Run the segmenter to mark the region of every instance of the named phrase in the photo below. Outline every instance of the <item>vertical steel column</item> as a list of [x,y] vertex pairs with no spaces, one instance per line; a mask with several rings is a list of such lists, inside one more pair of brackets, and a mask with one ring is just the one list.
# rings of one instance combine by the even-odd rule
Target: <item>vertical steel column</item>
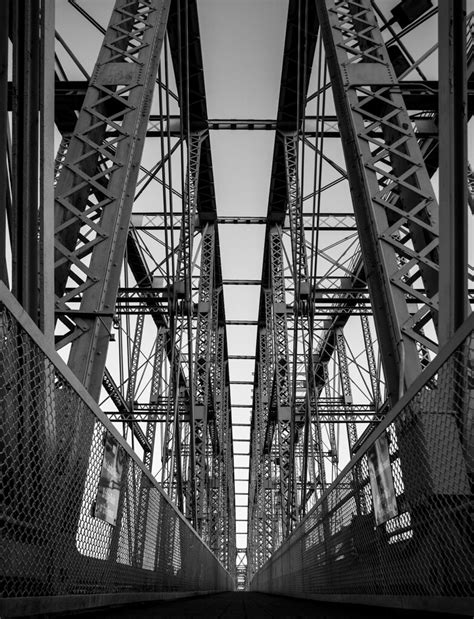
[[[269,412],[271,380],[273,373],[272,337],[268,337],[268,327],[259,328],[257,339],[258,352],[257,361],[257,373],[254,391],[254,407],[252,420],[250,454],[249,487],[249,514],[247,556],[248,563],[247,578],[249,582],[258,569],[270,555],[273,544],[273,537],[271,530],[273,501],[272,496],[273,491],[270,465],[271,449],[265,449],[265,431],[269,423]],[[264,303],[270,307],[269,300]],[[270,523],[270,531],[266,530]]]
[[249,476],[255,494],[249,500],[249,534],[247,553],[249,570],[254,571],[260,567],[276,548],[282,539],[281,532],[281,508],[277,508],[280,493],[279,482],[280,453],[279,451],[278,420],[276,386],[276,361],[273,290],[269,288],[263,290],[263,319],[257,335],[257,369],[254,406],[251,433],[251,456]]
[[[305,237],[302,216],[302,207],[300,198],[298,160],[298,134],[292,134],[284,136],[284,146],[287,198],[287,205],[290,223],[293,279],[294,283],[294,310],[293,329],[291,391],[292,399],[290,426],[290,454],[291,472],[290,487],[294,490],[291,498],[292,504],[290,508],[290,530],[298,516],[297,504],[298,500],[297,475],[296,434],[296,418],[298,371],[299,338],[301,336],[304,350],[302,354],[309,359],[311,355],[311,339],[308,329],[307,313],[309,294],[309,286]],[[309,364],[305,363],[304,370],[306,387],[309,383],[308,378]],[[305,418],[311,417],[310,406],[305,405]]]
[[[316,495],[318,485],[321,493],[326,489],[326,474],[323,450],[322,435],[317,402],[319,395],[315,378],[314,364],[312,358],[308,361],[308,371],[309,381],[306,399],[308,408],[310,412],[308,441],[310,444],[307,456],[309,460],[311,453],[318,466],[318,472],[317,477],[313,480],[314,484],[314,491]],[[314,465],[314,462],[309,462],[310,466]]]
[[168,334],[165,329],[159,329],[156,340],[152,378],[152,382],[150,392],[150,403],[155,410],[151,415],[147,422],[146,429],[146,439],[148,444],[151,448],[150,451],[145,453],[144,458],[144,463],[151,471],[155,454],[155,442],[157,421],[160,414],[159,409],[163,396],[163,364],[166,347],[166,342]]
[[128,382],[126,399],[127,407],[130,412],[129,416],[129,420],[125,422],[123,434],[125,438],[127,434],[128,423],[131,423],[133,428],[133,418],[135,395],[138,368],[142,342],[145,315],[143,312],[143,308],[141,308],[141,312],[137,316],[133,341],[131,358],[128,361]]
[[306,299],[309,294],[309,285],[305,236],[303,224],[302,209],[299,187],[298,174],[298,136],[294,134],[284,137],[287,192],[288,211],[292,243],[293,266],[295,285],[295,299],[300,300],[300,298]]
[[[207,446],[208,442],[208,423],[210,400],[209,386],[210,382],[211,347],[213,320],[213,298],[215,247],[215,225],[207,225],[202,233],[201,257],[201,264],[199,284],[199,297],[198,301],[194,373],[194,387],[193,391],[194,401],[194,414],[195,494],[197,517],[196,530],[206,538],[209,534],[208,492],[209,479]],[[216,364],[213,358],[212,363]]]
[[41,55],[40,32],[40,2],[28,2],[14,1],[10,6],[12,10],[13,68],[12,112],[12,193],[13,197],[12,256],[13,272],[12,276],[13,292],[26,311],[36,324],[40,325],[39,282],[38,209],[39,205],[38,186],[38,175],[40,87],[40,61]]
[[[326,424],[328,433],[329,443],[331,451],[330,458],[331,456],[331,463],[333,468],[332,475],[332,479],[335,479],[338,473],[339,457],[336,439],[335,426],[334,420]],[[323,365],[325,385],[324,389],[325,396],[330,406],[332,397],[331,388],[329,381],[329,376],[327,364]]]
[[374,401],[374,411],[377,412],[380,407],[381,403],[380,376],[378,376],[373,343],[370,328],[368,317],[364,315],[361,315],[361,323],[369,373]]
[[349,448],[352,455],[353,449],[357,441],[357,430],[355,422],[355,418],[352,409],[352,391],[349,370],[347,360],[347,354],[344,334],[342,328],[336,328],[336,345],[338,354],[339,370],[346,423]]
[[[146,539],[148,511],[151,486],[150,482],[147,476],[142,474],[140,480],[139,498],[137,504],[138,513],[137,520],[138,524],[137,529],[135,546],[134,563],[140,569],[143,565],[144,554],[146,545]],[[166,332],[160,329],[157,334],[155,348],[151,390],[150,395],[150,404],[158,408],[161,391],[162,371],[162,367],[165,350]],[[150,411],[150,416],[147,422],[146,431],[146,441],[150,449],[144,452],[143,462],[151,472],[152,468],[154,452],[156,429],[158,414]]]
[[274,226],[270,232],[270,264],[272,290],[273,327],[275,366],[274,390],[276,399],[280,479],[279,501],[281,506],[281,523],[284,536],[288,535],[292,528],[292,523],[295,518],[294,511],[293,463],[291,458],[292,454],[291,442],[292,438],[291,425],[292,400],[290,385],[290,374],[286,299],[283,263],[283,251],[280,226]]
[[223,329],[219,328],[217,320],[221,290],[214,290],[212,304],[212,329],[211,333],[212,345],[210,364],[210,391],[209,395],[210,405],[209,409],[210,419],[209,429],[212,453],[210,467],[209,514],[209,546],[222,562],[226,561],[225,549],[226,539],[226,519],[225,515],[227,479],[224,456],[226,447],[225,442],[227,438],[227,424],[226,411],[223,407],[223,397],[225,370],[224,349],[224,334]]
[[275,432],[278,427],[278,406],[277,395],[278,351],[275,334],[274,293],[273,285],[271,280],[272,289],[264,290],[267,359],[266,368],[266,394],[267,400],[266,407],[267,411],[263,454],[264,458],[265,512],[266,516],[265,523],[265,543],[269,556],[282,541],[281,505],[280,496],[281,489],[280,482],[281,475],[280,466],[280,448],[279,431]]
[[[467,121],[467,65],[465,36],[466,30],[466,0],[444,0],[439,3],[439,118],[439,141],[441,146],[439,160],[440,213],[440,344],[446,344],[464,322],[470,310],[468,300],[468,224],[467,218],[468,200]],[[454,414],[460,438],[461,448],[471,484],[474,477],[474,467],[468,455],[472,453],[474,440],[474,427],[473,416],[468,404],[469,395],[473,388],[468,369],[454,360],[445,368],[447,384],[457,385],[450,397],[450,408]],[[471,350],[470,359],[472,365],[474,356]]]
[[214,291],[213,325],[213,338],[214,342],[211,363],[211,382],[213,406],[208,412],[215,417],[210,420],[209,431],[212,438],[211,473],[211,486],[209,496],[210,527],[209,544],[216,555],[231,573],[235,572],[235,510],[233,464],[231,415],[229,400],[228,370],[226,358],[225,327],[219,323],[219,307],[223,310],[222,288]]
[[467,219],[467,91],[466,68],[466,0],[442,0],[439,4],[438,24],[439,22],[439,142],[441,146],[439,152],[440,232],[440,344],[446,343],[467,317],[468,306],[467,239],[468,230]]
[[278,545],[281,540],[277,532],[277,523],[276,502],[279,491],[276,460],[277,456],[273,447],[275,428],[278,421],[275,393],[276,357],[274,332],[273,297],[273,292],[271,288],[263,291],[264,299],[265,325],[262,334],[263,339],[260,359],[261,377],[263,428],[264,434],[262,446],[263,452],[263,479],[264,511],[265,515],[263,531],[263,540],[258,541],[264,545],[264,552],[269,556]]
[[177,346],[180,342],[172,338],[173,345],[170,366],[170,371],[165,418],[165,422],[161,460],[161,483],[172,500],[177,502],[179,509],[183,511],[182,477],[180,463],[181,437],[181,425],[180,414],[183,402],[182,386],[180,382],[180,365],[181,359]]
[[[172,342],[173,350],[173,378],[176,397],[174,427],[174,453],[179,454],[183,445],[183,455],[188,448],[189,467],[186,466],[185,458],[176,457],[176,474],[179,481],[188,467],[188,477],[181,491],[178,490],[178,503],[182,511],[186,503],[185,513],[195,527],[197,526],[196,481],[196,467],[195,414],[193,348],[193,315],[192,264],[193,242],[197,212],[198,189],[202,139],[202,132],[192,132],[187,137],[187,152],[188,156],[183,199],[183,208],[178,256],[178,261],[172,308],[173,316]],[[185,386],[181,384],[181,360],[188,359],[187,411],[189,416],[189,426],[181,428],[177,412],[179,399]],[[180,434],[181,430],[189,435],[189,441],[186,436],[181,439]]]
[[224,453],[226,476],[227,481],[226,488],[226,533],[228,542],[227,559],[227,567],[232,577],[236,579],[236,560],[237,556],[236,539],[236,520],[235,497],[234,466],[233,456],[232,425],[230,401],[230,387],[228,381],[228,370],[226,370],[226,382],[224,394],[224,410],[226,411],[227,427],[227,432],[225,446],[225,455]]
[[40,95],[40,230],[40,274],[39,278],[40,300],[40,326],[48,339],[52,342],[54,337],[54,112],[54,75],[55,13],[55,0],[41,0],[41,47],[40,78],[41,82]]
[[0,2],[0,149],[1,153],[0,168],[0,278],[8,287],[9,279],[7,265],[7,213],[9,200],[8,197],[10,192],[9,187],[7,169],[8,147],[8,132],[9,128],[8,113],[8,52],[9,18],[9,1]]

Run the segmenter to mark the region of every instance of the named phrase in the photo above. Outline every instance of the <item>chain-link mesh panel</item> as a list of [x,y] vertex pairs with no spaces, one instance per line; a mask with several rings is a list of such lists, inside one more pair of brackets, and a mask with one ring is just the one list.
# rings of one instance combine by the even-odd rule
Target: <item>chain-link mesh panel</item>
[[[0,587],[3,597],[60,595],[121,592],[212,591],[234,589],[231,578],[209,549],[172,505],[154,480],[94,405],[74,388],[4,304],[0,304],[0,493],[2,498],[0,516]],[[105,444],[117,446],[121,456],[116,478],[110,482],[103,482]],[[98,489],[105,483],[104,496],[112,497],[105,507],[110,521],[98,516]]]
[[358,454],[299,526],[255,576],[251,584],[251,590],[291,594],[353,594],[403,596],[473,596],[472,577],[473,553],[470,542],[472,499],[471,491],[473,460],[471,439],[474,403],[473,380],[474,337],[471,324],[470,336],[435,371],[424,373],[429,378],[405,406],[399,406],[372,436],[362,454]]

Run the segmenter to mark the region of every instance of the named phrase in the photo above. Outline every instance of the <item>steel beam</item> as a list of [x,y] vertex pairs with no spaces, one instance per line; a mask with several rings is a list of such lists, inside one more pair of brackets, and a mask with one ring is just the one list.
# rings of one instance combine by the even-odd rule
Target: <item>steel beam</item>
[[7,213],[10,201],[10,190],[8,181],[7,162],[9,148],[8,139],[9,130],[7,90],[8,82],[8,52],[9,30],[9,2],[2,2],[0,5],[0,147],[2,155],[0,162],[0,186],[2,189],[0,193],[0,279],[5,285],[9,286],[9,277],[7,265]]
[[40,79],[40,60],[41,56],[40,31],[40,3],[10,2],[13,46],[13,79],[14,85],[12,107],[12,196],[13,200],[12,253],[12,289],[16,297],[36,324],[40,324],[39,276],[38,219],[39,198],[38,194]]
[[[329,0],[317,5],[340,126],[355,213],[359,228],[365,269],[371,295],[390,397],[394,403],[404,388],[414,380],[422,369],[416,345],[423,344],[435,349],[437,344],[424,335],[423,328],[428,321],[437,322],[438,227],[436,202],[423,159],[402,98],[394,89],[397,79],[389,58],[369,1],[335,3]],[[423,282],[425,292],[414,294],[418,305],[416,312],[411,314],[405,295],[414,293],[413,281]],[[376,126],[382,131],[383,138],[372,138],[367,132]],[[401,201],[400,207],[394,203],[399,196]]]
[[40,327],[49,339],[54,343],[54,211],[51,207],[54,201],[54,119],[55,115],[54,100],[54,53],[55,31],[55,5],[54,0],[42,0],[41,7],[41,45],[40,78],[41,83],[40,94],[40,148],[39,152],[40,182],[39,206],[40,210],[40,268],[39,272],[40,284]]
[[467,98],[466,53],[465,35],[466,29],[466,0],[443,0],[439,6],[439,80],[440,86],[439,109],[439,141],[442,146],[439,153],[440,223],[440,344],[446,344],[466,318],[468,311],[468,298],[467,287],[468,283],[467,260],[468,251],[467,192]]
[[343,402],[347,417],[347,431],[349,448],[352,453],[357,440],[357,430],[352,409],[353,402],[352,389],[348,365],[345,339],[343,330],[339,328],[336,331],[336,342],[338,357],[338,365],[339,369]]
[[209,493],[208,482],[208,429],[209,413],[215,414],[211,410],[211,400],[209,391],[210,381],[210,365],[215,363],[215,357],[211,360],[212,348],[212,341],[214,294],[215,227],[207,225],[203,233],[201,249],[201,261],[196,339],[194,370],[194,387],[193,391],[194,403],[194,450],[195,458],[196,510],[197,516],[196,529],[206,537],[209,535],[210,518],[208,500]]
[[[119,283],[120,270],[125,249],[134,191],[169,8],[169,1],[145,0],[131,4],[123,0],[117,0],[75,130],[70,143],[56,187],[56,279],[57,309],[67,309],[70,295],[65,294],[67,282],[72,278],[75,293],[82,293],[81,309],[91,316],[69,317],[75,325],[68,331],[67,340],[72,343],[69,365],[95,398],[99,396],[112,319],[112,314]],[[109,131],[118,132],[119,137],[109,138]]]
[[152,382],[150,392],[150,404],[153,409],[153,414],[146,419],[146,440],[151,449],[144,454],[144,463],[151,471],[154,461],[157,420],[159,415],[159,405],[163,396],[163,364],[166,352],[167,333],[164,329],[160,329],[157,334],[155,348],[153,367]]

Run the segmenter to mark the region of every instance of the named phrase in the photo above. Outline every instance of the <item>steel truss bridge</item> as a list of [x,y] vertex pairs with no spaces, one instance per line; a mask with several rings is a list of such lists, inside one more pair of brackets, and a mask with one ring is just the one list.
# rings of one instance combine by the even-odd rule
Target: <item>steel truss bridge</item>
[[[289,0],[276,116],[272,118],[208,118],[199,5],[196,0],[118,0],[96,4],[79,0],[6,0],[0,3],[0,187],[0,407],[1,413],[0,612],[8,616],[236,589],[467,613],[472,612],[472,550],[469,545],[469,502],[472,498],[473,330],[473,272],[467,261],[474,209],[474,177],[468,159],[468,129],[474,109],[474,16],[465,0],[334,0]],[[274,139],[266,213],[230,214],[220,208],[213,164],[213,135],[268,133]],[[228,277],[223,229],[240,237],[240,252],[252,252],[245,239],[249,229],[261,232],[261,276]],[[250,288],[259,296],[254,317],[238,317],[228,298],[242,305]],[[234,353],[229,330],[252,333],[246,354]],[[252,393],[249,402],[239,401],[239,386]]]

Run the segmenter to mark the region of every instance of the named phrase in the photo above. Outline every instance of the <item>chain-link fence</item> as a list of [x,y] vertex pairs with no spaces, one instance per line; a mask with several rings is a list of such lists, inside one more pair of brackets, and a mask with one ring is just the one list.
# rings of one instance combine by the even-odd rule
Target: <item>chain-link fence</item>
[[233,589],[234,585],[228,573],[172,504],[149,473],[54,352],[48,352],[41,337],[2,286],[0,302],[0,588],[3,598],[134,592],[216,591]]
[[252,590],[298,595],[323,596],[350,594],[357,596],[424,596],[457,600],[473,595],[472,579],[473,552],[470,540],[472,528],[472,480],[473,466],[472,423],[474,408],[474,316],[471,316],[450,344],[444,349],[366,442],[334,483],[293,533],[254,577],[251,586]]

